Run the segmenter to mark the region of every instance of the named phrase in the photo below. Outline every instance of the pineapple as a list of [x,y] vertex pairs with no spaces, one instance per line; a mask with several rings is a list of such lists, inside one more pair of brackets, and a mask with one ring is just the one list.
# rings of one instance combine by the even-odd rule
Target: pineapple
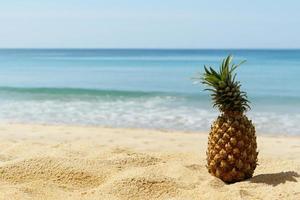
[[231,64],[232,56],[227,56],[223,61],[218,72],[213,69],[214,68],[204,66],[205,72],[200,78],[204,84],[210,87],[204,90],[210,91],[214,107],[217,107],[221,113],[214,122],[209,133],[207,155],[207,166],[209,173],[219,178],[227,183],[231,183],[243,180],[252,177],[252,176],[257,165],[257,145],[256,141],[255,128],[251,122],[244,113],[250,108],[246,93],[241,91],[240,92],[241,83],[235,80],[236,75],[233,71],[244,61],[237,65]]

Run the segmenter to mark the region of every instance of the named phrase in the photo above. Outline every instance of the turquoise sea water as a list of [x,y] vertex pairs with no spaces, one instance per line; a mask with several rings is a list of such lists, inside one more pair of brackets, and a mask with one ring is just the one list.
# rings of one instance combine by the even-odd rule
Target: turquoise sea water
[[238,74],[237,79],[242,82],[242,89],[247,91],[252,105],[252,110],[248,112],[249,117],[253,119],[259,133],[300,135],[300,50],[125,50],[86,50],[82,49],[72,50],[41,50],[25,50],[1,49],[0,54],[0,122],[20,122],[94,125],[120,127],[152,128],[159,129],[197,131],[207,131],[213,119],[218,115],[218,111],[212,108],[208,94],[201,85],[195,85],[191,79],[198,72],[202,72],[204,63],[218,68],[221,59],[230,53],[234,55],[236,62],[246,59],[246,63],[237,70]]

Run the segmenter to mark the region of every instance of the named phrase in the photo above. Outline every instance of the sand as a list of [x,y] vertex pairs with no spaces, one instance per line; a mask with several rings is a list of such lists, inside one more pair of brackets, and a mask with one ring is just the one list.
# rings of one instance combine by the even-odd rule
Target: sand
[[228,185],[210,175],[205,168],[205,154],[207,139],[207,134],[195,133],[172,132],[132,129],[126,129],[74,126],[62,126],[19,124],[1,124],[0,129],[0,199],[104,199],[113,200],[117,199],[132,200],[164,199],[175,200],[228,199],[232,200],[239,199],[273,199],[289,199],[300,200],[300,137],[292,137],[258,136],[259,153],[259,164],[253,178],[242,182]]

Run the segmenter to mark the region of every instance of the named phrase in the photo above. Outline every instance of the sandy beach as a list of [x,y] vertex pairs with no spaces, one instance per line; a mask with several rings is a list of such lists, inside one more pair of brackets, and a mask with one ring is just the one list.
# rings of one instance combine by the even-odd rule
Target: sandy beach
[[80,126],[36,125],[26,124],[0,124],[0,145],[1,149],[0,156],[1,163],[0,168],[0,199],[107,199],[111,200],[118,199],[130,200],[163,199],[181,200],[222,199],[279,199],[300,199],[300,137],[276,137],[258,135],[259,158],[259,165],[256,170],[253,178],[242,182],[228,185],[213,177],[207,171],[205,165],[205,155],[207,139],[207,134],[201,133],[190,133],[132,129],[107,128]]

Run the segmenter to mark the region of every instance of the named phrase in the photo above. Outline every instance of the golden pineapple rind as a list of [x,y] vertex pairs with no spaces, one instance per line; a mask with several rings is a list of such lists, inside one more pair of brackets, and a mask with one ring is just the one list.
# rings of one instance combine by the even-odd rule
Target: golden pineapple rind
[[210,132],[208,141],[207,158],[207,166],[209,173],[219,178],[225,182],[231,183],[243,180],[252,177],[252,176],[257,165],[257,145],[256,140],[255,129],[252,123],[246,116],[242,114],[237,114],[233,115],[221,114],[213,124]]

